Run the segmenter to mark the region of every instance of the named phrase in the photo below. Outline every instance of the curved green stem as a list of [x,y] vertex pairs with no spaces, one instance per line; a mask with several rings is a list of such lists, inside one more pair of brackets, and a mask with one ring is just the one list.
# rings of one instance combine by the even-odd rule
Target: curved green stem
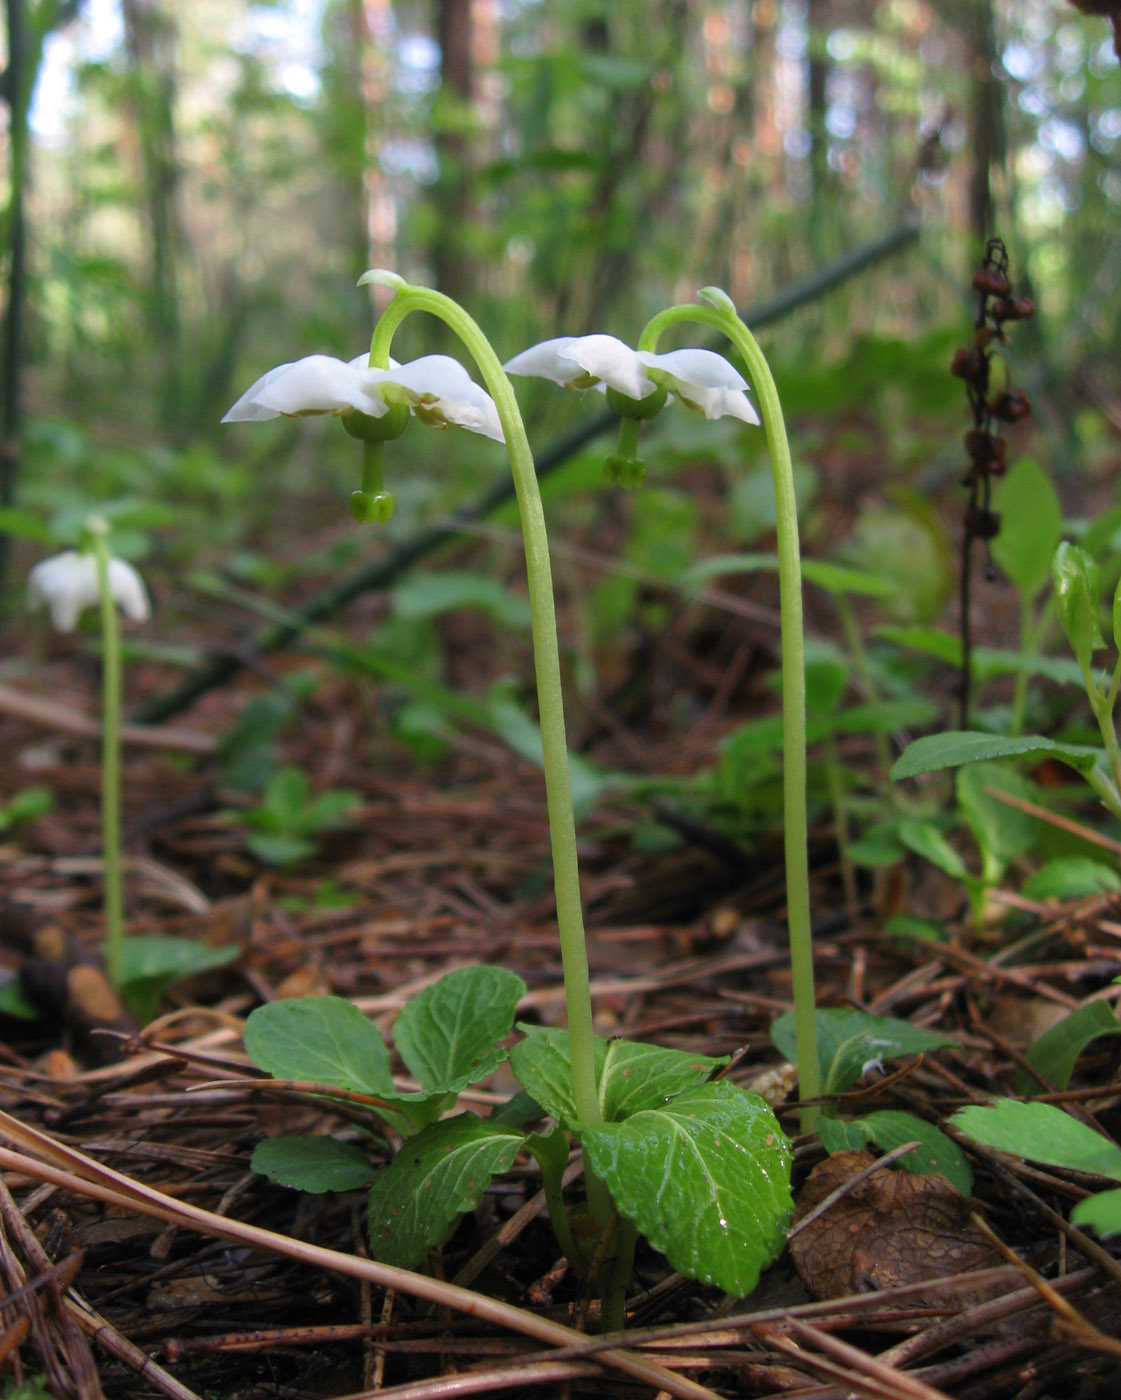
[[101,805],[105,936],[104,950],[107,978],[114,988],[120,988],[123,967],[123,909],[120,834],[120,727],[121,687],[120,631],[116,607],[109,587],[109,555],[105,531],[86,524],[97,570],[102,647],[102,705],[103,727]]
[[[743,357],[749,378],[757,394],[772,467],[777,510],[777,547],[779,567],[784,759],[784,835],[788,917],[800,1098],[815,1099],[820,1095],[821,1081],[814,1012],[814,986],[807,843],[805,670],[800,549],[791,457],[779,396],[765,357],[728,297],[717,288],[705,288],[701,294],[707,304],[675,306],[656,315],[643,330],[637,349],[655,351],[659,336],[671,326],[690,321],[719,329]],[[801,1131],[812,1131],[819,1113],[816,1106],[802,1108]]]
[[[412,311],[422,310],[438,317],[458,336],[475,361],[485,385],[495,403],[505,437],[524,538],[543,761],[570,1046],[574,1102],[579,1120],[590,1125],[602,1122],[595,1072],[593,1021],[563,707],[561,675],[551,569],[543,506],[530,446],[512,385],[479,325],[455,302],[439,292],[384,278],[397,292],[377,322],[371,345],[371,364],[385,365],[394,332]],[[605,1187],[588,1176],[588,1198],[596,1219],[605,1224],[611,1209]]]

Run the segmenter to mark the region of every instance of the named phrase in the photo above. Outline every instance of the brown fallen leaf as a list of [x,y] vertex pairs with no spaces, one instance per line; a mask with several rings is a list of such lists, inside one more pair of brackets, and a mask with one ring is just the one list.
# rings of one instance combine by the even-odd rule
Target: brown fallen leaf
[[[1005,1263],[1002,1257],[969,1218],[975,1206],[939,1174],[912,1174],[886,1168],[869,1175],[791,1239],[790,1250],[797,1272],[810,1292],[821,1299],[887,1289]],[[811,1172],[796,1203],[795,1223],[816,1208],[825,1198],[876,1162],[873,1154],[863,1151],[843,1151],[832,1155]],[[965,1287],[953,1297],[961,1307],[982,1302],[982,1292]],[[995,1296],[991,1288],[983,1297]]]

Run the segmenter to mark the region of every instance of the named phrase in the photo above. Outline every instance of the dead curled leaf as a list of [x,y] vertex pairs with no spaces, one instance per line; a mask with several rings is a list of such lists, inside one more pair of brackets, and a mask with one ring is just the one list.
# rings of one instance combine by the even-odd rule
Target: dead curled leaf
[[[916,1175],[886,1168],[872,1173],[791,1239],[790,1250],[797,1272],[810,1292],[819,1299],[887,1289],[1002,1264],[1004,1259],[970,1219],[974,1205],[939,1174]],[[796,1203],[795,1224],[836,1190],[875,1162],[871,1152],[844,1151],[834,1154],[811,1171]],[[967,1284],[951,1295],[958,1306],[973,1306],[1004,1289],[970,1290]]]

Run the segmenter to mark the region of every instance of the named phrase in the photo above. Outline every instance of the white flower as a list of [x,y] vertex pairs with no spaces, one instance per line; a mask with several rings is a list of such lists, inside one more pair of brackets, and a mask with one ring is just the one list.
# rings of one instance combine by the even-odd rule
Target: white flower
[[349,363],[324,355],[314,355],[273,368],[257,380],[223,417],[222,422],[247,421],[263,421],[281,416],[358,411],[375,418],[384,415],[388,406],[374,388],[374,384],[365,368],[366,356],[359,357]]
[[730,415],[750,424],[759,424],[759,417],[746,395],[747,383],[724,357],[706,349],[683,349],[661,354],[634,351],[623,342],[609,335],[591,335],[582,337],[561,337],[541,343],[512,358],[505,367],[509,373],[547,378],[563,386],[582,389],[608,386],[637,401],[646,397],[660,385],[678,397],[682,403],[712,419]]
[[685,348],[661,354],[637,352],[638,359],[650,372],[651,376],[679,398],[682,403],[702,413],[709,421],[731,415],[750,425],[760,425],[760,417],[746,395],[747,383],[724,357],[715,352],[697,348]]
[[425,422],[440,426],[455,425],[500,441],[504,440],[494,401],[470,377],[459,362],[447,356],[426,356],[401,366],[392,361],[387,369],[372,369],[365,354],[347,362],[323,355],[314,355],[276,367],[257,380],[223,417],[222,422],[263,421],[280,416],[332,413],[337,415],[358,412],[375,419],[384,416],[393,402],[406,402],[414,414]]
[[505,441],[494,400],[471,379],[464,367],[451,356],[430,355],[384,371],[372,371],[387,402],[401,399],[407,402],[415,415],[428,424],[441,427],[458,426],[500,442]]
[[[71,550],[42,561],[33,567],[28,577],[28,604],[33,610],[45,604],[50,614],[52,625],[60,631],[72,631],[84,609],[98,605],[99,595],[96,561],[92,553],[81,553]],[[150,607],[147,593],[141,577],[131,565],[119,558],[110,558],[108,569],[109,594],[131,620],[142,623],[150,616]]]
[[637,353],[616,337],[601,334],[579,337],[563,337],[541,342],[506,362],[505,368],[509,373],[546,378],[564,387],[582,389],[593,388],[603,384],[637,400],[651,394],[657,386],[647,376]]

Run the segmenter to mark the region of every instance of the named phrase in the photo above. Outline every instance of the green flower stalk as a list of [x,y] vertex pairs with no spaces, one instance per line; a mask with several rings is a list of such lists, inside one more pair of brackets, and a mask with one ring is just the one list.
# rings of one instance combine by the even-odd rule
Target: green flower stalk
[[[704,305],[680,305],[659,313],[645,326],[635,351],[612,335],[555,338],[527,349],[506,364],[509,372],[547,378],[569,389],[604,388],[609,406],[620,416],[618,449],[605,460],[608,479],[624,486],[638,486],[645,471],[637,452],[640,423],[660,412],[670,395],[710,419],[733,417],[751,425],[761,421],[746,395],[747,384],[723,357],[705,349],[682,349],[660,354],[654,351],[660,334],[671,326],[690,321],[719,329],[742,355],[759,398],[772,466],[777,506],[783,689],[784,766],[784,817],[788,911],[801,1097],[818,1098],[821,1083],[814,1019],[814,996],[807,849],[805,679],[799,538],[790,453],[779,399],[766,359],[725,293],[714,287],[700,291]],[[812,1130],[817,1108],[806,1107],[801,1118],[804,1132]]]
[[118,604],[133,621],[145,621],[151,613],[146,591],[138,573],[128,563],[110,556],[107,540],[109,526],[101,516],[90,516],[83,529],[83,552],[68,551],[34,566],[27,581],[30,606],[45,605],[57,630],[72,631],[83,609],[95,604],[99,607],[102,641],[102,695],[103,729],[101,808],[106,971],[111,986],[120,989],[123,975],[124,935],[120,826],[120,754],[121,654]]
[[[692,321],[721,331],[741,355],[757,395],[771,462],[777,510],[777,547],[779,566],[784,775],[784,839],[788,916],[800,1097],[813,1100],[820,1096],[821,1080],[814,1011],[815,1002],[808,863],[808,827],[806,793],[806,720],[804,638],[799,534],[791,457],[780,400],[767,360],[728,296],[719,288],[707,287],[698,294],[706,305],[678,305],[652,317],[638,340],[638,354],[654,351],[661,333],[674,325]],[[818,1115],[817,1107],[802,1108],[802,1132],[812,1131]]]
[[389,346],[396,329],[413,311],[426,311],[441,320],[456,334],[473,358],[495,406],[511,464],[524,541],[545,782],[572,1069],[574,1103],[581,1121],[594,1125],[602,1121],[595,1074],[593,1020],[564,715],[559,653],[550,558],[542,500],[526,431],[510,380],[480,327],[456,302],[436,291],[410,285],[391,271],[371,270],[360,279],[361,284],[376,283],[392,288],[395,294],[378,321],[371,343],[370,365],[375,371],[389,364]]

